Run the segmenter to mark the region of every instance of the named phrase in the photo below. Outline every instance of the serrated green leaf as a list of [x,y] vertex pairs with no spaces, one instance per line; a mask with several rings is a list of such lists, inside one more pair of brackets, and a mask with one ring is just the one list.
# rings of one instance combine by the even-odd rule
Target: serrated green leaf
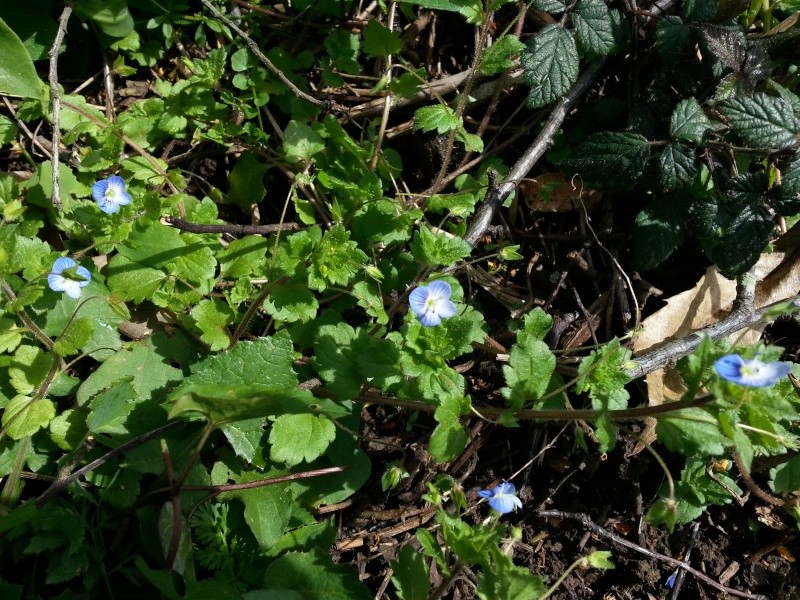
[[531,109],[547,105],[567,93],[578,78],[578,54],[574,39],[568,31],[558,24],[550,24],[541,29],[528,43],[521,57],[525,80],[530,88],[527,104]]
[[251,235],[233,241],[216,254],[220,267],[220,271],[223,276],[235,279],[245,277],[257,272],[265,263],[265,254],[270,245],[267,238],[261,236]]
[[229,188],[227,196],[228,201],[246,208],[263,201],[266,196],[266,189],[263,182],[264,175],[269,169],[268,165],[259,161],[253,152],[244,152],[236,163],[229,176]]
[[526,315],[523,328],[518,334],[517,340],[509,354],[509,363],[503,367],[507,387],[502,388],[501,392],[511,409],[519,409],[527,402],[536,400],[546,393],[555,369],[556,360],[550,348],[541,340],[552,325],[552,319],[541,310],[538,309]]
[[443,231],[436,233],[423,224],[414,236],[411,245],[411,253],[417,261],[425,265],[436,266],[450,265],[470,255],[473,246],[461,238],[449,235]]
[[772,218],[767,210],[760,206],[747,206],[731,223],[725,232],[719,245],[714,248],[712,257],[725,277],[733,277],[746,271],[756,263],[761,253],[765,248],[774,229]]
[[589,564],[592,567],[605,570],[614,569],[613,563],[611,563],[610,558],[612,554],[610,551],[594,551],[586,557]]
[[637,215],[634,233],[634,252],[636,268],[643,271],[653,269],[664,261],[680,246],[684,238],[683,225],[686,213],[685,204],[674,196],[666,196],[658,199],[647,206]]
[[91,338],[94,331],[94,323],[92,319],[88,317],[81,317],[71,321],[65,330],[53,344],[53,351],[60,356],[64,357],[79,353],[84,346]]
[[313,253],[308,271],[308,283],[310,288],[321,291],[332,285],[346,286],[366,264],[368,259],[365,253],[359,249],[356,242],[350,240],[350,233],[342,225],[337,224],[324,234],[319,244]]
[[531,5],[533,9],[555,14],[562,12],[566,9],[567,2],[560,0],[533,0]]
[[0,19],[0,59],[0,93],[6,95],[27,98],[40,98],[43,94],[43,84],[39,78],[30,56],[19,38],[4,21]]
[[0,353],[10,352],[16,349],[22,341],[22,336],[21,332],[23,331],[14,320],[6,318],[0,318]]
[[12,440],[19,440],[26,436],[32,435],[42,428],[47,427],[56,414],[54,402],[46,399],[35,399],[22,395],[18,395],[11,399],[5,407],[2,417],[2,425],[5,432]]
[[378,323],[384,325],[388,322],[389,318],[384,308],[382,297],[378,283],[362,281],[356,283],[353,288],[352,293],[357,300],[359,306],[365,309],[366,313],[375,318]]
[[437,104],[434,106],[423,107],[417,110],[414,115],[414,128],[425,132],[436,131],[439,135],[444,134],[458,128],[461,124],[460,118],[456,115],[454,110],[447,106]]
[[238,421],[234,423],[221,424],[220,428],[237,456],[254,465],[261,468],[265,462],[261,455],[263,451],[266,419],[262,417]]
[[381,24],[376,20],[370,20],[363,32],[364,39],[363,44],[363,50],[368,56],[375,57],[383,57],[398,53],[401,49],[402,45],[400,34],[389,29]]
[[264,302],[264,308],[267,313],[278,321],[293,322],[306,322],[316,317],[319,307],[319,302],[313,292],[308,289],[305,281],[294,279],[278,285],[271,289],[269,295]]
[[336,438],[336,428],[329,419],[310,414],[291,414],[279,416],[273,424],[269,436],[271,460],[283,463],[290,467],[294,466],[304,461],[310,463],[323,454],[329,445]]
[[603,0],[579,0],[571,16],[575,29],[578,45],[585,54],[604,55],[609,53],[613,47],[615,42],[612,27],[612,20],[608,10]]
[[583,185],[606,190],[629,190],[638,180],[644,171],[650,152],[650,145],[646,138],[638,134],[625,132],[600,132],[590,136],[581,145],[574,149],[569,157],[561,161],[559,165],[568,177],[577,172],[585,180]]
[[734,132],[738,134],[744,142],[753,147],[770,148],[782,148],[797,143],[800,132],[800,120],[794,112],[791,105],[783,99],[775,97],[762,93],[757,93],[750,96],[742,96],[728,99],[719,104],[719,109],[727,117]]
[[163,271],[134,262],[117,253],[111,260],[107,268],[108,284],[110,290],[124,299],[139,303],[145,300],[151,300],[162,284],[169,277]]
[[514,64],[514,58],[519,55],[525,46],[517,37],[511,34],[506,34],[497,39],[485,52],[481,59],[479,70],[482,75],[492,75],[500,73],[511,68]]
[[358,578],[356,571],[348,567],[334,564],[325,550],[316,549],[303,553],[288,553],[271,563],[264,574],[264,587],[268,590],[279,590],[285,597],[292,592],[300,592],[304,600],[370,600],[372,596]]
[[670,191],[691,186],[697,173],[694,150],[680,143],[669,143],[659,156],[659,173],[663,191]]
[[210,346],[211,351],[223,350],[229,346],[231,340],[225,328],[234,321],[235,315],[228,305],[217,299],[204,299],[189,311],[195,325],[201,332],[201,340]]
[[670,134],[676,139],[696,143],[701,143],[704,137],[706,132],[712,129],[712,125],[711,121],[705,114],[702,108],[695,98],[689,98],[680,102],[676,107],[673,112],[670,119]]
[[50,421],[49,426],[51,440],[60,448],[65,451],[71,451],[76,449],[85,438],[87,432],[86,421],[86,413],[80,410],[72,409],[67,409]]
[[17,137],[19,130],[12,120],[7,117],[0,115],[0,146],[7,144]]
[[546,592],[545,580],[541,576],[532,574],[529,569],[514,565],[510,557],[502,555],[497,558],[493,568],[483,570],[479,576],[476,592],[478,600],[539,600]]
[[683,410],[673,415],[658,418],[656,432],[659,441],[672,451],[679,452],[686,456],[717,456],[723,454],[733,443],[720,432],[715,418],[706,411],[696,408]]
[[429,573],[423,556],[415,551],[410,544],[406,544],[397,555],[397,560],[392,563],[393,572],[392,581],[400,600],[427,600],[430,589]]
[[438,423],[429,440],[429,450],[432,456],[439,462],[448,462],[455,459],[464,451],[468,438],[466,431],[459,421],[459,417],[467,413],[470,408],[470,403],[467,398],[456,396],[449,396],[439,400],[441,404],[437,408],[434,415]]
[[692,45],[692,34],[690,30],[679,17],[672,15],[668,15],[663,18],[657,20],[656,24],[655,43],[655,48],[665,65],[670,66],[674,65],[681,60],[690,49]]

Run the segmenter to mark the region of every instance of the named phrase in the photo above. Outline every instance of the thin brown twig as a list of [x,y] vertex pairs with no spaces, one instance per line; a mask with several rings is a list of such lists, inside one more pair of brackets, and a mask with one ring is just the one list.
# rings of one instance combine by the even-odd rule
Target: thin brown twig
[[557,510],[540,510],[535,513],[538,517],[577,521],[594,533],[609,540],[656,560],[664,562],[686,571],[710,586],[724,593],[750,600],[770,600],[765,596],[742,591],[722,585],[707,575],[680,560],[671,557],[645,548],[618,535],[596,524],[588,515],[580,513],[573,513]]

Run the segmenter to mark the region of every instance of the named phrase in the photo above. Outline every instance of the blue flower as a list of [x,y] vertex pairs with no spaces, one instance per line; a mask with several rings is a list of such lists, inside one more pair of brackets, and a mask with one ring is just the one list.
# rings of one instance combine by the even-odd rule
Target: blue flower
[[81,296],[81,288],[89,284],[91,277],[90,273],[84,266],[79,266],[73,259],[66,257],[61,257],[55,261],[51,270],[47,277],[48,285],[51,290],[58,292],[65,292],[70,298],[77,299]]
[[494,510],[502,514],[506,514],[518,508],[522,508],[522,502],[516,495],[516,490],[514,484],[504,481],[490,490],[479,490],[478,495],[483,498],[486,498],[490,507]]
[[449,318],[456,314],[457,309],[454,303],[449,299],[452,292],[450,285],[444,281],[434,281],[428,285],[418,287],[412,291],[409,297],[409,304],[411,309],[417,316],[422,324],[429,327],[439,325],[443,318]]
[[106,179],[97,181],[92,188],[92,195],[101,210],[109,215],[118,212],[121,206],[131,203],[131,196],[127,193],[125,181],[120,176],[112,176]]
[[765,363],[757,359],[746,360],[737,354],[729,354],[718,359],[714,365],[714,369],[720,377],[730,382],[749,387],[768,387],[773,385],[776,381],[789,373],[791,368],[788,363],[777,361]]

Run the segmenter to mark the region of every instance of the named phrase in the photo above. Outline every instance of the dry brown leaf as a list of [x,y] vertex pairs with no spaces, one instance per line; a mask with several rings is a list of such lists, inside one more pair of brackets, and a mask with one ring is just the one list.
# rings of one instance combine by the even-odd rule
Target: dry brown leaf
[[558,172],[542,173],[533,179],[527,179],[520,182],[518,188],[522,198],[533,212],[570,212],[580,209],[582,202],[588,212],[592,210],[600,203],[602,195],[599,191],[591,189],[584,189],[579,178],[568,179],[563,173]]

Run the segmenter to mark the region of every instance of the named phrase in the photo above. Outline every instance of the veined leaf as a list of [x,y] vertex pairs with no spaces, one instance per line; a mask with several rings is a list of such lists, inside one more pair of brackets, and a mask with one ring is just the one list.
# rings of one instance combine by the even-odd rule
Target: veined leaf
[[727,117],[734,132],[738,134],[744,142],[753,147],[770,148],[782,148],[797,142],[800,131],[800,121],[792,109],[791,105],[784,99],[770,96],[763,93],[758,93],[751,96],[742,96],[726,100],[719,105],[721,112]]
[[575,149],[567,159],[562,160],[559,166],[569,177],[576,172],[583,176],[585,186],[608,190],[628,189],[633,186],[642,174],[650,153],[650,146],[646,138],[638,134],[625,132],[600,132],[589,136],[585,142]]
[[584,53],[599,55],[607,55],[613,47],[615,42],[613,33],[611,16],[603,0],[580,0],[571,16],[576,32],[578,45]]
[[697,173],[697,168],[695,164],[695,159],[694,150],[680,143],[671,143],[666,146],[659,157],[659,164],[660,180],[663,187],[664,191],[670,191],[681,188],[690,187]]
[[547,105],[567,93],[577,79],[579,62],[576,45],[570,32],[557,24],[546,25],[531,39],[521,57],[525,80],[530,87],[527,104],[531,109]]
[[756,263],[761,253],[766,246],[773,229],[772,219],[767,210],[760,206],[748,206],[739,214],[729,226],[719,246],[715,247],[712,253],[712,257],[726,277],[733,277],[744,272]]
[[0,94],[26,98],[41,98],[44,86],[37,74],[30,56],[19,38],[4,21],[0,18]]
[[690,98],[680,102],[674,110],[671,116],[670,123],[670,133],[675,139],[698,143],[702,142],[705,133],[712,128],[712,124],[709,118],[705,114],[695,98]]

